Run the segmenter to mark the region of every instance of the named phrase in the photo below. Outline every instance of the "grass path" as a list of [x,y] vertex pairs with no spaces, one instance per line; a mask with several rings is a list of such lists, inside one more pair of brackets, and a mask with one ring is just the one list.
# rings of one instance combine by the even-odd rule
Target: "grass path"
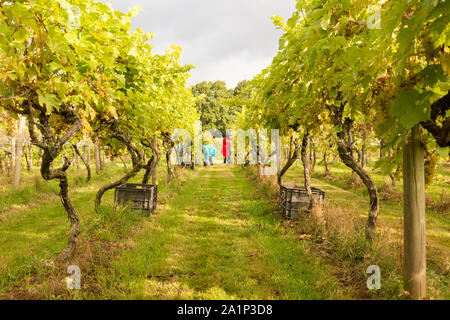
[[[267,199],[265,186],[259,187],[250,172],[239,167],[219,166],[180,171],[180,176],[168,186],[165,182],[165,168],[161,167],[157,213],[146,219],[129,211],[117,212],[112,211],[112,192],[106,195],[102,212],[93,212],[93,199],[99,186],[123,173],[121,166],[112,166],[89,184],[83,184],[84,177],[74,177],[71,195],[82,220],[82,231],[76,256],[72,264],[80,265],[82,272],[82,291],[68,291],[65,286],[65,267],[49,263],[65,245],[68,226],[66,216],[53,191],[52,183],[31,196],[37,201],[28,207],[15,207],[13,194],[6,203],[4,220],[0,220],[0,297],[43,299],[320,299],[348,298],[361,297],[359,282],[346,281],[344,270],[329,259],[329,255],[318,251],[313,241],[303,239],[297,228],[279,216],[274,203]],[[313,184],[327,191],[327,201],[336,207],[351,211],[366,220],[367,197],[358,190],[346,190],[336,182],[328,181],[318,176],[313,179]],[[390,227],[396,235],[402,206],[395,203],[385,202],[380,213],[380,227]],[[433,217],[429,226],[430,240],[433,249],[448,240],[448,224],[440,225]],[[294,168],[286,175],[286,183],[301,183],[299,168]],[[442,254],[430,249],[430,261],[442,261]],[[448,284],[443,275],[441,285],[444,291]],[[434,242],[433,233],[437,234],[439,241]],[[139,182],[141,177],[137,176],[132,181]],[[19,198],[15,203],[22,203],[25,199]],[[39,194],[51,196],[42,198]],[[446,244],[442,250],[448,251]]]
[[[218,166],[212,168],[199,168],[177,196],[171,199],[160,212],[148,221],[142,231],[127,244],[133,249],[123,251],[107,269],[99,270],[92,281],[103,284],[101,293],[84,294],[84,298],[191,299],[326,299],[345,296],[344,289],[340,288],[337,280],[332,275],[334,271],[310,253],[307,243],[298,240],[297,236],[283,228],[279,216],[273,214],[275,207],[269,203],[248,179],[242,169]],[[96,285],[87,283],[87,287]]]

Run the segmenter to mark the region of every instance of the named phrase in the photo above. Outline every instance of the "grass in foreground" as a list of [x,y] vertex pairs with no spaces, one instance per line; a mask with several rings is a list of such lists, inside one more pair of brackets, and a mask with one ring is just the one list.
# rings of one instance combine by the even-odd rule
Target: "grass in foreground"
[[[20,209],[0,223],[0,262],[0,297],[34,299],[304,299],[365,298],[397,299],[401,297],[401,204],[392,200],[382,200],[379,224],[379,245],[386,245],[383,249],[367,246],[364,240],[363,229],[367,214],[368,202],[363,187],[346,187],[342,179],[330,179],[320,175],[320,166],[313,176],[313,184],[327,191],[328,217],[332,224],[325,233],[308,219],[297,224],[283,220],[276,211],[276,205],[255,182],[248,170],[227,167],[199,168],[195,171],[181,170],[179,178],[168,185],[164,182],[165,175],[164,166],[160,167],[159,206],[157,213],[146,219],[130,211],[114,212],[112,208],[112,191],[106,196],[102,210],[96,214],[93,209],[93,198],[98,187],[111,177],[122,173],[119,166],[113,166],[86,186],[75,176],[72,197],[83,221],[78,252],[72,264],[80,265],[82,272],[82,290],[69,292],[64,282],[66,266],[56,265],[51,260],[65,245],[68,224],[58,199],[38,203],[28,211]],[[428,218],[429,246],[429,284],[431,297],[449,298],[449,277],[445,270],[445,258],[448,262],[448,221],[432,215]],[[369,296],[365,284],[365,270],[369,264],[379,264],[382,269],[382,291]],[[287,175],[286,182],[302,184],[300,167],[296,166]],[[345,177],[348,172],[339,166],[333,167],[333,175]],[[375,176],[378,185],[384,177]],[[141,176],[132,180],[138,182]]]
[[[199,170],[194,178],[187,183],[181,193],[170,201],[157,217],[136,237],[131,240],[132,250],[124,251],[113,263],[110,269],[105,269],[100,276],[108,286],[104,286],[100,298],[175,299],[324,299],[336,297],[342,293],[331,271],[320,260],[309,254],[308,249],[290,233],[283,234],[279,218],[273,216],[274,206],[261,197],[238,169],[217,167]],[[99,298],[94,295],[90,298]]]
[[65,275],[63,266],[51,266],[31,274],[27,281],[21,280],[19,289],[10,291],[10,297],[46,298],[129,299],[326,299],[351,297],[350,290],[342,287],[333,275],[336,271],[311,252],[308,244],[298,239],[296,233],[284,228],[284,222],[274,212],[275,207],[248,180],[241,168],[215,167],[211,168],[200,168],[194,172],[186,171],[179,180],[173,182],[169,187],[164,184],[160,187],[161,204],[157,214],[148,218],[137,218],[130,212],[114,213],[106,206],[80,240],[81,249],[73,263],[79,264],[82,270],[83,289],[78,292],[68,292],[63,281]]
[[[326,191],[326,208],[325,213],[328,223],[328,232],[334,235],[328,240],[336,247],[325,249],[331,252],[330,258],[338,265],[344,268],[345,272],[353,271],[352,281],[362,282],[366,278],[365,269],[372,264],[378,264],[384,273],[381,291],[374,293],[374,297],[385,299],[395,299],[403,297],[402,286],[402,234],[403,230],[402,219],[403,214],[402,199],[402,182],[398,182],[397,187],[391,189],[390,194],[380,193],[380,209],[377,230],[377,242],[374,248],[366,245],[363,232],[367,217],[369,205],[369,198],[363,184],[359,181],[355,184],[351,177],[351,170],[340,163],[330,165],[332,177],[323,175],[324,168],[320,165],[316,165],[316,171],[312,175],[312,185]],[[450,299],[450,220],[443,213],[427,207],[427,273],[429,293],[430,298],[439,298]],[[432,199],[437,199],[443,190],[448,190],[450,171],[448,167],[442,166],[437,170],[436,182],[427,189],[428,197]],[[302,165],[298,163],[288,171],[283,183],[302,185],[303,181]],[[369,171],[379,189],[386,188],[387,177],[369,167]],[[300,231],[308,233],[315,232],[309,228],[305,228],[306,224],[301,224]]]
[[[44,181],[35,171],[34,175],[25,175],[24,186],[17,189],[9,188],[5,197],[10,205],[3,213],[0,220],[0,296],[9,290],[14,284],[35,273],[43,272],[51,260],[66,245],[69,226],[66,213],[63,208],[58,195],[59,189],[56,181]],[[106,180],[123,175],[123,167],[112,163],[100,175],[94,175],[90,183],[85,183],[85,170],[73,170],[70,174],[70,195],[80,217],[82,230],[92,223],[94,218],[93,211],[93,199],[97,190]],[[107,203],[111,201],[110,194],[106,198]],[[24,199],[28,199],[28,203],[24,203]]]

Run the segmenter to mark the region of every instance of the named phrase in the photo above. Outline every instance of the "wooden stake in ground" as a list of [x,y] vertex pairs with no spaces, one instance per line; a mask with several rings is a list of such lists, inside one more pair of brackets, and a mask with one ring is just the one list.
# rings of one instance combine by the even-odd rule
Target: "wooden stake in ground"
[[20,184],[21,164],[22,158],[24,139],[24,134],[26,122],[26,118],[24,117],[20,117],[19,120],[18,133],[17,140],[15,145],[14,174],[14,187],[18,187]]
[[94,143],[94,149],[95,163],[96,173],[98,174],[101,170],[101,161],[100,157],[101,157],[100,153],[100,149],[96,140]]
[[100,151],[99,150],[100,154],[100,169],[103,170],[105,166],[105,160],[104,151],[103,153],[101,149],[99,149]]
[[424,147],[420,139],[421,127],[418,125],[412,129],[412,133],[410,139],[404,148],[403,154],[404,204],[404,287],[412,299],[423,299],[426,295],[426,265],[425,200],[425,184],[424,161]]
[[16,139],[14,136],[11,140],[10,153],[10,183],[14,183],[15,177],[15,163],[16,155],[15,157],[16,149]]

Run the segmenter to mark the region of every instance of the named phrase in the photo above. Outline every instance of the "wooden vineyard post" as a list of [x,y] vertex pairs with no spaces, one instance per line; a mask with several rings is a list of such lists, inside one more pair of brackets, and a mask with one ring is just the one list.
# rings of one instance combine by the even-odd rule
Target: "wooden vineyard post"
[[97,141],[95,141],[94,144],[94,151],[95,161],[96,173],[98,174],[101,170],[101,161],[100,157],[101,157],[100,153],[100,149],[97,143]]
[[278,136],[276,143],[277,151],[276,160],[277,158],[277,175],[279,175],[282,169],[282,149],[282,145],[281,138]]
[[18,136],[17,140],[15,144],[15,158],[13,158],[14,164],[15,162],[14,169],[14,186],[17,187],[20,185],[21,164],[23,149],[24,139],[24,135],[26,118],[24,117],[20,117],[19,120],[18,132]]
[[423,299],[426,295],[426,246],[425,193],[424,156],[424,147],[420,139],[421,128],[417,124],[413,129],[408,142],[404,147],[403,155],[404,187],[404,287],[412,299]]
[[14,183],[15,171],[15,164],[16,142],[16,138],[14,137],[11,138],[10,153],[10,183]]
[[105,159],[104,152],[102,152],[102,151],[99,146],[99,152],[100,158],[99,156],[100,162],[100,170],[103,170],[105,166]]

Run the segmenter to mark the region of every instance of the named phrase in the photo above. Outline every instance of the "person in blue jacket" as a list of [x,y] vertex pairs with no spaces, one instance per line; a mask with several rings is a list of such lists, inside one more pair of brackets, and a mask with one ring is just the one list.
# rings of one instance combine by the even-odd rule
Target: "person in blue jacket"
[[213,161],[213,157],[216,157],[217,153],[217,149],[212,146],[208,145],[204,145],[203,147],[202,145],[202,149],[204,161],[204,166],[208,166],[209,165],[213,166],[214,165]]

